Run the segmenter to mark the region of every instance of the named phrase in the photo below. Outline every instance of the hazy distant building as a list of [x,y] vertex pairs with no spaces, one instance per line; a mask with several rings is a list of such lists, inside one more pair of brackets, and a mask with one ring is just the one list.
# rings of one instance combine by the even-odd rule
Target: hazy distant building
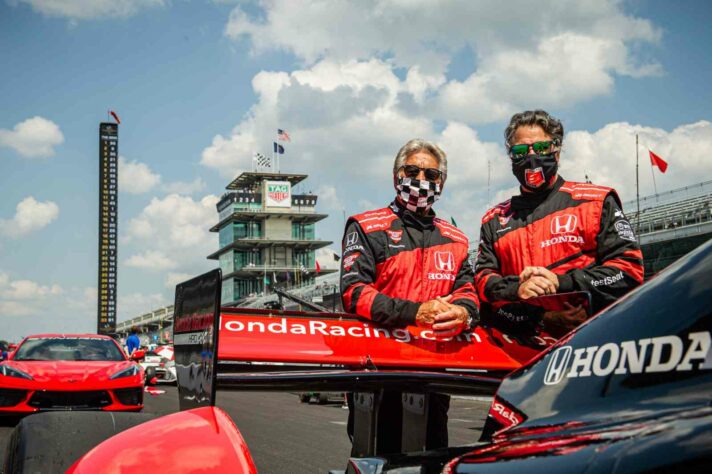
[[316,213],[317,196],[312,194],[297,194],[293,192],[296,185],[306,179],[308,175],[259,172],[243,172],[225,188],[230,191],[223,195],[217,206],[220,221],[209,230],[219,233],[219,250],[207,257],[218,261],[223,274],[222,293],[222,304],[235,303],[246,297],[266,293],[275,285],[286,288],[292,288],[314,283],[315,275],[335,272],[335,269],[318,269],[314,252],[333,243],[316,239],[316,223],[328,215]]

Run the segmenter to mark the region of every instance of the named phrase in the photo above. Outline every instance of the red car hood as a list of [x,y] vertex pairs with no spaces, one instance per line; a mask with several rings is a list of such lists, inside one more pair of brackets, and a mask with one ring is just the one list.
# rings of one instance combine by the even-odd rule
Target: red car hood
[[32,376],[35,382],[57,382],[80,383],[104,381],[119,371],[132,365],[133,362],[125,361],[15,361],[8,361],[6,364],[16,368]]

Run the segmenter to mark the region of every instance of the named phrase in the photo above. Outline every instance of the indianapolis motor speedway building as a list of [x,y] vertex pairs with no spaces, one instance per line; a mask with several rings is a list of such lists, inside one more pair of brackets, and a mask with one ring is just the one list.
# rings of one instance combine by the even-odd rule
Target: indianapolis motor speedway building
[[[293,184],[305,179],[307,175],[280,175],[260,173],[243,173],[227,187],[233,192],[225,194],[218,204],[221,221],[210,230],[220,233],[220,249],[208,258],[218,259],[223,272],[223,304],[239,301],[241,306],[262,308],[277,300],[277,295],[268,292],[272,283],[265,285],[265,276],[274,278],[276,272],[278,283],[283,283],[289,275],[293,282],[302,272],[298,265],[304,265],[308,272],[299,284],[290,284],[290,292],[304,299],[321,304],[328,309],[339,310],[338,277],[334,270],[323,271],[317,278],[314,256],[314,251],[331,243],[314,239],[313,224],[327,216],[315,213],[316,195],[291,195],[291,207],[273,207],[262,201],[266,181],[276,180]],[[637,212],[638,203],[634,200],[623,203],[623,208],[633,227],[637,230],[643,253],[646,279],[658,272],[712,237],[712,180],[646,197],[640,198],[640,213]],[[173,306],[167,306],[118,324],[118,332],[125,335],[133,324],[165,336],[166,328],[172,324]],[[248,194],[256,202],[246,202]],[[291,227],[291,238],[286,238]],[[253,226],[248,232],[248,223]]]
[[[221,302],[225,305],[239,305],[247,307],[264,307],[265,303],[275,300],[274,288],[282,288],[311,301],[319,301],[319,293],[328,295],[333,303],[338,297],[336,269],[317,266],[315,251],[328,246],[333,242],[316,239],[316,223],[329,216],[315,212],[318,196],[311,193],[294,192],[298,185],[309,177],[304,174],[290,174],[252,171],[240,174],[225,188],[229,191],[223,195],[217,205],[218,222],[209,230],[218,234],[219,249],[207,258],[217,260],[223,275]],[[134,326],[140,327],[146,340],[165,340],[166,328],[172,324],[173,310],[172,304],[117,324],[117,332],[123,336]]]

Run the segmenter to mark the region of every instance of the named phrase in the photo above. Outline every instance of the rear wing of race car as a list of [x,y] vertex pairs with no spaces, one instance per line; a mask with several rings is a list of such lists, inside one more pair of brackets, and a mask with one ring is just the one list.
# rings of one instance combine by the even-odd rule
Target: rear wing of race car
[[177,285],[174,315],[174,334],[175,356],[181,410],[215,404],[215,389],[262,391],[356,391],[355,408],[354,453],[361,456],[377,455],[375,439],[380,399],[383,390],[397,390],[403,392],[403,451],[421,451],[425,444],[429,394],[433,392],[474,395],[493,395],[503,375],[520,366],[519,362],[508,355],[485,329],[479,328],[448,341],[435,340],[430,330],[416,327],[386,328],[349,314],[266,310],[219,307],[221,272],[216,270]]

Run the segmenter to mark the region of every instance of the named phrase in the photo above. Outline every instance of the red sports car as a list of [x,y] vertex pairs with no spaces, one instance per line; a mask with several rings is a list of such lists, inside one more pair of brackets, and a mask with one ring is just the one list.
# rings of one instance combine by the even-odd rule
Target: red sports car
[[26,337],[0,366],[0,413],[22,414],[46,410],[81,410],[140,411],[143,407],[144,374],[142,369],[137,363],[130,361],[115,341],[109,337],[91,334],[43,334]]

